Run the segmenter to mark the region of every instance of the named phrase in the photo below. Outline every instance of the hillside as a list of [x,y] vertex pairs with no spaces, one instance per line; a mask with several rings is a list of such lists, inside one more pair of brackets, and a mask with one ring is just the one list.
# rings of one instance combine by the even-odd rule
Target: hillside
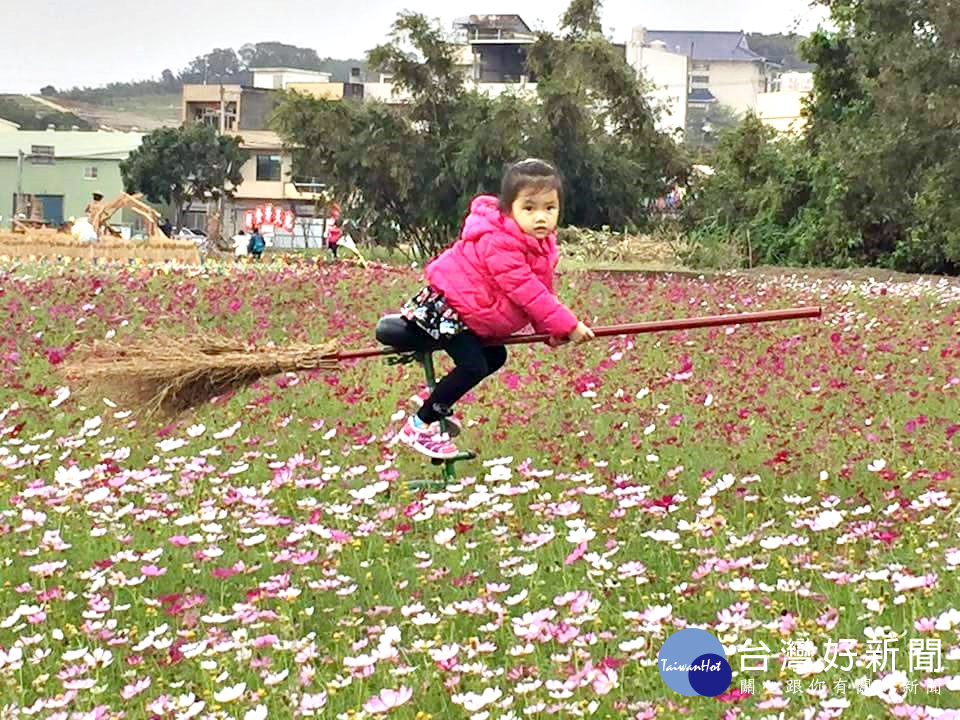
[[181,97],[179,93],[126,97],[119,96],[102,100],[98,103],[73,100],[55,96],[47,98],[59,106],[83,118],[92,125],[98,127],[107,127],[117,130],[132,130],[149,131],[165,126],[176,126],[180,124],[181,108]]
[[780,65],[783,71],[811,71],[814,66],[803,59],[800,54],[799,45],[806,37],[795,34],[771,34],[747,33],[747,39],[750,49],[772,62]]
[[32,100],[26,96],[16,95],[0,95],[0,118],[19,124],[21,130],[44,130],[52,124],[57,130],[69,130],[75,127],[82,130],[91,130],[91,124],[81,117],[68,111],[53,108],[46,104]]

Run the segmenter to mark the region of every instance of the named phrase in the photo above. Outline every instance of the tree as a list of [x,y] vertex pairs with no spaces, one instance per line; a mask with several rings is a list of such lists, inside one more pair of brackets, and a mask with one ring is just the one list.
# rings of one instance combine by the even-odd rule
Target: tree
[[219,135],[214,128],[203,124],[194,124],[186,127],[158,129],[145,136],[141,145],[119,165],[126,192],[141,192],[151,202],[172,204],[176,209],[178,226],[191,202],[209,197],[229,196],[242,181],[241,167],[246,158],[240,147],[240,139],[235,136]]
[[237,75],[243,69],[240,59],[235,51],[229,48],[217,48],[205,55],[199,56],[193,59],[184,72],[184,74],[197,78],[203,83],[215,83],[227,80]]
[[688,109],[684,139],[684,143],[692,150],[696,150],[706,156],[714,149],[723,130],[737,126],[741,119],[736,111],[730,106],[717,102],[709,105],[706,109],[692,108]]
[[161,74],[161,79],[160,81],[165,89],[172,93],[178,91],[180,88],[180,82],[170,69],[164,69]]
[[810,152],[816,157],[833,163],[820,162],[813,177],[814,193],[826,200],[823,210],[823,232],[849,240],[851,258],[860,263],[880,263],[902,270],[960,273],[960,213],[950,189],[960,185],[960,161],[957,157],[956,109],[960,103],[960,62],[955,49],[960,38],[960,15],[956,4],[909,0],[893,3],[876,0],[834,0],[829,4],[836,32],[817,31],[804,46],[805,55],[817,65],[814,100],[808,105]]
[[622,52],[600,34],[600,0],[574,0],[562,18],[560,37],[542,31],[529,55],[529,66],[537,75],[542,120],[546,126],[544,153],[555,159],[567,180],[570,198],[565,211],[565,221],[587,227],[641,225],[646,219],[648,199],[662,195],[669,187],[687,177],[689,161],[670,135],[656,130],[656,113],[649,99],[649,87],[626,61]]
[[[841,266],[874,265],[910,272],[960,274],[960,207],[955,201],[955,188],[960,186],[960,159],[957,155],[956,107],[960,107],[960,58],[955,49],[960,38],[960,13],[955,3],[932,3],[925,0],[817,0],[830,9],[834,30],[819,29],[800,45],[804,58],[814,65],[814,91],[803,109],[809,123],[803,140],[765,139],[745,124],[735,129],[732,142],[722,143],[714,160],[715,175],[688,199],[689,226],[702,238],[750,237],[753,248],[769,261]],[[750,172],[743,172],[743,158],[753,158]]]
[[277,42],[261,42],[254,44],[248,44],[241,47],[237,53],[244,68],[249,69],[260,67],[287,67],[308,70],[321,70],[322,63],[315,50]]
[[295,174],[323,179],[342,204],[344,215],[355,221],[361,235],[372,235],[382,244],[409,246],[414,256],[424,258],[437,252],[456,235],[472,195],[496,187],[505,164],[515,158],[535,124],[532,107],[509,95],[494,99],[464,89],[462,71],[457,67],[453,44],[422,16],[404,12],[394,23],[391,42],[370,50],[368,64],[393,74],[397,86],[411,93],[412,102],[401,111],[380,103],[323,100],[291,93],[277,109],[273,124],[293,150]]
[[796,33],[784,34],[777,33],[773,34],[747,33],[747,40],[751,50],[771,62],[778,64],[783,71],[810,71],[814,68],[814,64],[805,59],[801,53],[801,45],[807,38]]
[[496,192],[505,165],[522,157],[543,156],[558,164],[568,188],[565,221],[587,226],[637,224],[645,219],[646,201],[687,171],[682,154],[670,137],[655,130],[655,118],[636,75],[613,45],[597,33],[598,2],[578,0],[571,6],[569,34],[561,38],[541,32],[528,60],[538,79],[536,98],[509,93],[493,98],[466,86],[466,69],[458,63],[458,47],[422,15],[402,12],[394,23],[389,41],[368,52],[368,66],[392,74],[396,86],[410,95],[410,101],[400,109],[374,103],[318,100],[290,93],[275,113],[275,127],[293,151],[295,174],[322,178],[342,201],[345,211],[381,242],[408,244],[421,259],[436,253],[456,236],[473,195]]

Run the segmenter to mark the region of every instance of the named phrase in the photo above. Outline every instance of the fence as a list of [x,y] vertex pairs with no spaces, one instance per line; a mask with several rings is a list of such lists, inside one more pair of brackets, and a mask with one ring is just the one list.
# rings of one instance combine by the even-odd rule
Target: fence
[[296,218],[292,233],[282,232],[276,232],[268,238],[273,248],[287,250],[320,249],[324,247],[324,238],[326,230],[326,221],[321,218]]

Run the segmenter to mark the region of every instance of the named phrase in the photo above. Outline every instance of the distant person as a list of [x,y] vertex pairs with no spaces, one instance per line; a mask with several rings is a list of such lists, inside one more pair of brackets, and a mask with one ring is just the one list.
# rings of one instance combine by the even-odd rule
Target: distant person
[[259,226],[254,227],[247,246],[247,251],[254,259],[259,260],[262,256],[266,245],[265,240],[260,230]]
[[334,221],[327,233],[327,244],[335,260],[338,256],[338,251],[339,243],[342,233],[338,223],[340,221]]
[[98,209],[103,199],[103,195],[95,191],[92,195],[92,199],[86,206],[84,211],[88,218],[90,218],[94,212]]
[[163,218],[158,225],[158,229],[168,238],[172,238],[173,228],[168,218]]

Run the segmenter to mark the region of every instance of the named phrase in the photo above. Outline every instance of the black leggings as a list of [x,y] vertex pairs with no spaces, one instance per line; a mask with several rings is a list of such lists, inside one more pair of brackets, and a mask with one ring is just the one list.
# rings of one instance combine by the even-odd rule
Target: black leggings
[[455,368],[437,383],[434,390],[417,414],[424,423],[432,423],[449,414],[451,406],[484,379],[498,370],[505,364],[507,353],[505,346],[485,346],[475,333],[464,331],[444,341],[443,348],[455,362]]

